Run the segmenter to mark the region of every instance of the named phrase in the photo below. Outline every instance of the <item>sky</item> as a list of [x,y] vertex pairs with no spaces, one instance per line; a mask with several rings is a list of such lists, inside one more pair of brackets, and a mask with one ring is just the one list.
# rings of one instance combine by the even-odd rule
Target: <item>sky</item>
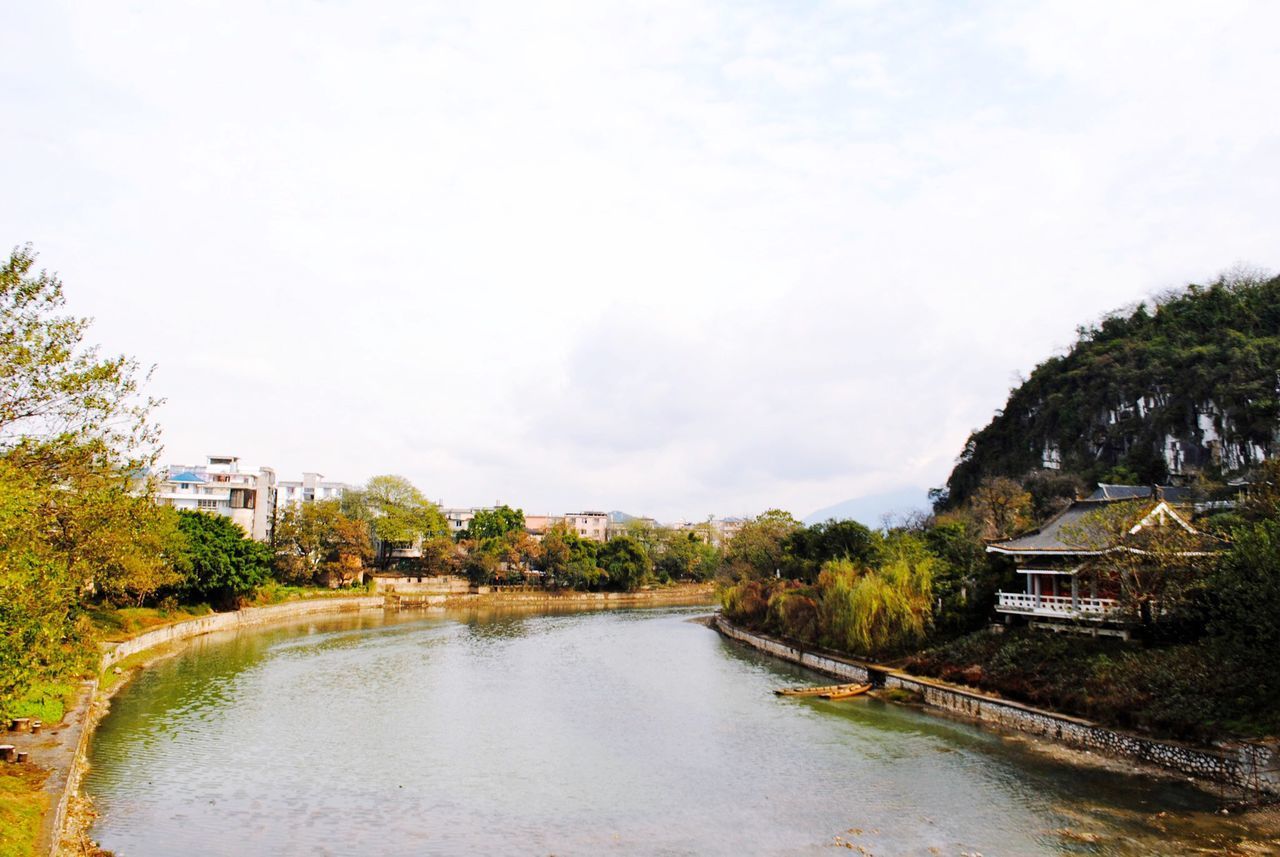
[[398,472],[450,507],[506,502],[532,513],[615,508],[674,521],[787,509],[799,516],[851,499],[942,485],[969,432],[987,422],[1019,379],[1104,313],[1240,264],[1280,266],[1276,201],[1280,196],[1280,3],[1068,2],[505,2],[60,2],[6,3],[0,37],[0,244],[32,244],[104,349],[156,366],[148,391],[163,397],[164,462],[189,463],[226,452],[295,480],[305,470],[350,483]]

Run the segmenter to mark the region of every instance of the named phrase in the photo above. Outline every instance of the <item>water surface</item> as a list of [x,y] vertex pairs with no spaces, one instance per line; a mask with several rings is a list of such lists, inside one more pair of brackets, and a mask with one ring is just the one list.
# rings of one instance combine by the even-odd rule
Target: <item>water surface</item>
[[875,700],[825,702],[774,698],[773,687],[819,678],[755,653],[687,620],[702,610],[684,608],[605,612],[400,614],[314,619],[279,628],[211,636],[149,669],[116,697],[94,740],[87,788],[101,811],[94,838],[124,857],[220,855],[633,854],[829,854],[832,847],[879,855],[1185,854],[1200,849],[1212,854],[1248,833],[1213,815],[1215,799],[1181,784],[1064,766],[987,731]]

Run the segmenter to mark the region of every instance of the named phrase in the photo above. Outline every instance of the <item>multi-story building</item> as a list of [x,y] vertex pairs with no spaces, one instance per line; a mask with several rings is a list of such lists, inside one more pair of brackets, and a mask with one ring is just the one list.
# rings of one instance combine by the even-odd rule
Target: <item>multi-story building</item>
[[536,515],[525,513],[525,526],[526,532],[539,542],[550,528],[564,521],[564,517],[555,515]]
[[609,514],[605,512],[591,511],[586,511],[566,514],[563,519],[567,526],[581,537],[600,542],[606,542],[608,535]]
[[441,510],[449,525],[450,535],[456,539],[460,534],[469,528],[470,522],[474,519],[477,508],[442,508]]
[[274,470],[268,467],[252,468],[242,466],[237,456],[208,456],[205,465],[171,465],[161,472],[157,495],[157,501],[176,508],[208,512],[230,518],[242,527],[249,536],[260,541],[270,541],[276,501],[276,480]]
[[631,535],[637,528],[654,531],[661,527],[658,521],[650,517],[639,517],[620,512],[610,512],[606,534],[607,539],[611,540],[618,537]]
[[322,473],[304,472],[302,481],[277,481],[277,503],[281,505],[288,503],[301,503],[334,499],[340,499],[350,486],[344,483],[324,480]]

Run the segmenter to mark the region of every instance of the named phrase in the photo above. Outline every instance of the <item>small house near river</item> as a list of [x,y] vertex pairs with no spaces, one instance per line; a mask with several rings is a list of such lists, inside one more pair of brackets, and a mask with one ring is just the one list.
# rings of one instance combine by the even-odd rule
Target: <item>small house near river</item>
[[[1177,487],[1100,485],[1091,496],[1077,500],[1038,529],[1018,537],[988,545],[987,551],[1012,557],[1023,585],[1022,591],[998,592],[996,610],[1007,622],[1025,621],[1059,630],[1084,630],[1094,633],[1125,635],[1123,629],[1135,617],[1126,614],[1122,598],[1122,581],[1114,569],[1126,562],[1138,569],[1146,557],[1168,563],[1182,561],[1188,569],[1213,551],[1191,523],[1192,510],[1190,491]],[[1154,528],[1177,527],[1174,533],[1162,533]],[[1156,538],[1161,538],[1162,549],[1154,548]]]

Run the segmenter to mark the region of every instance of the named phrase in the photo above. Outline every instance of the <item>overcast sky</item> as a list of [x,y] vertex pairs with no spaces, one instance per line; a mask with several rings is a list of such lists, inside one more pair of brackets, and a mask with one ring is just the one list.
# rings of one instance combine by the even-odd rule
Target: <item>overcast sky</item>
[[232,453],[296,479],[304,469],[353,483],[382,472],[400,472],[448,506],[508,502],[536,513],[596,508],[692,519],[782,507],[801,515],[851,497],[943,483],[969,431],[988,421],[1020,374],[1072,340],[1074,327],[1163,288],[1210,277],[1240,261],[1276,268],[1280,185],[1280,3],[1155,3],[601,2],[88,2],[6,3],[0,35],[0,240],[31,244],[64,281],[73,311],[96,317],[95,340],[154,365],[168,462],[200,462],[207,453]]

